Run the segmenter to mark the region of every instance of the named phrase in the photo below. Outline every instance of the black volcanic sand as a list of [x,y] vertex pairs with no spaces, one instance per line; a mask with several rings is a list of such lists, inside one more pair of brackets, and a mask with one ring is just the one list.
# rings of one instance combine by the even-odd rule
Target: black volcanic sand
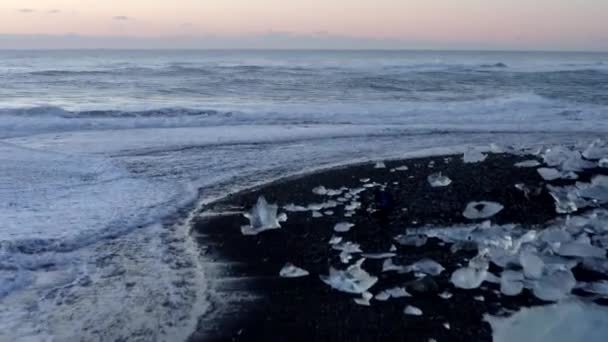
[[[386,162],[387,169],[377,169],[370,163],[284,180],[256,189],[233,195],[207,206],[195,224],[194,231],[206,259],[227,263],[218,279],[212,280],[217,308],[224,308],[212,318],[202,317],[190,341],[426,341],[433,338],[439,341],[491,341],[491,328],[482,318],[485,313],[496,315],[527,306],[543,304],[526,290],[517,297],[501,296],[498,284],[484,283],[481,288],[474,290],[455,289],[449,281],[450,274],[475,255],[477,251],[460,251],[453,254],[447,245],[433,239],[421,247],[400,246],[392,239],[407,227],[440,226],[472,222],[461,216],[465,206],[472,201],[497,201],[506,207],[492,219],[493,224],[518,223],[531,228],[542,226],[556,217],[554,201],[545,189],[545,182],[533,168],[515,168],[514,163],[532,158],[501,154],[490,154],[485,162],[465,164],[460,156],[438,157]],[[327,274],[330,266],[344,270],[336,252],[328,244],[335,224],[344,220],[356,224],[350,232],[341,234],[345,240],[360,244],[364,252],[388,252],[391,245],[397,246],[396,264],[409,264],[424,258],[432,258],[447,268],[440,276],[418,280],[411,274],[381,273],[383,260],[366,259],[362,267],[380,280],[369,290],[375,294],[382,290],[396,286],[405,286],[414,296],[410,298],[390,299],[385,302],[372,300],[369,307],[358,305],[352,300],[358,296],[334,290],[320,280],[318,275]],[[262,195],[271,203],[305,205],[325,202],[329,197],[312,194],[311,190],[320,185],[336,189],[342,187],[359,188],[363,177],[387,185],[387,191],[394,198],[394,209],[370,214],[365,209],[376,205],[373,188],[363,192],[359,201],[363,204],[353,217],[345,218],[343,207],[334,208],[335,215],[312,219],[311,212],[289,213],[282,229],[267,231],[255,236],[243,236],[239,228],[249,222],[241,215]],[[311,276],[293,279],[279,278],[278,273],[287,261],[309,271]],[[432,188],[427,181],[427,175],[440,171],[454,181],[449,187]],[[419,307],[425,313],[419,317],[405,315],[402,310],[408,305]],[[527,196],[514,187],[517,182],[539,190]],[[575,269],[576,278],[597,279],[599,275]],[[453,298],[445,300],[437,295],[445,290],[453,293]],[[390,172],[391,168],[408,165],[409,171]],[[595,171],[581,174],[581,180],[588,179]],[[250,299],[234,300],[247,293]],[[443,326],[449,322],[450,330]]]

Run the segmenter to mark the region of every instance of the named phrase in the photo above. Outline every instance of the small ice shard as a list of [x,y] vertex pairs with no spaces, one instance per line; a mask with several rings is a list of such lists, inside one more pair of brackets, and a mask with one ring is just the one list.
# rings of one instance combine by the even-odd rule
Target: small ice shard
[[354,224],[346,222],[339,222],[341,223],[337,223],[334,227],[334,231],[339,232],[346,232],[350,231],[351,228],[355,226]]
[[425,235],[398,235],[395,239],[400,245],[420,247],[426,244],[428,239]]
[[510,317],[495,317],[488,315],[484,315],[484,320],[490,323],[492,330],[492,341],[497,342],[527,341],[542,342],[605,342],[608,335],[608,308],[586,302],[572,301],[565,301],[552,305],[524,308]]
[[324,186],[320,186],[313,188],[312,191],[314,194],[321,195],[327,195],[328,191]]
[[245,213],[244,216],[249,219],[250,223],[249,225],[240,227],[243,235],[256,235],[264,231],[281,228],[277,215],[278,207],[276,204],[271,205],[267,203],[264,197],[260,196],[256,204],[249,213]]
[[406,166],[402,166],[394,168],[395,171],[407,171],[410,169]]
[[331,245],[335,245],[340,243],[341,241],[342,243],[343,238],[339,236],[332,236],[329,241],[330,246]]
[[453,297],[453,294],[449,292],[446,291],[439,294],[439,296],[440,298],[445,299],[449,299]]
[[423,314],[422,310],[416,307],[409,305],[407,306],[406,306],[404,310],[404,314],[408,315],[417,316],[422,316]]
[[395,239],[400,245],[405,246],[413,246],[420,247],[425,245],[428,239],[425,235],[398,235]]
[[289,212],[303,212],[308,211],[310,210],[306,207],[305,207],[293,204],[284,205],[283,209]]
[[386,168],[386,166],[384,162],[380,161],[381,162],[377,162],[374,167],[376,169],[382,169]]
[[431,259],[426,258],[418,261],[406,267],[407,272],[421,272],[432,276],[436,276],[442,273],[446,269],[442,265],[435,261]]
[[353,243],[348,241],[344,241],[346,242],[343,242],[332,245],[332,248],[335,250],[341,251],[340,256],[341,261],[344,263],[348,263],[352,258],[352,254],[359,253],[363,252],[362,251],[359,244]]
[[372,179],[368,178],[364,178],[360,179],[360,182],[365,183],[371,182],[369,181]]
[[536,160],[528,160],[524,161],[514,164],[515,167],[522,168],[530,168],[537,167],[541,165],[541,163]]
[[374,297],[372,296],[374,295],[369,292],[364,292],[361,298],[355,298],[354,300],[356,304],[364,306],[370,306],[370,300]]
[[318,218],[323,217],[323,214],[317,211],[313,211],[312,213],[312,217],[314,218]]
[[309,275],[309,272],[290,263],[287,263],[280,271],[280,277],[287,278],[293,278],[304,277]]
[[525,250],[520,253],[519,258],[520,263],[523,269],[524,274],[526,278],[533,279],[537,279],[541,277],[543,272],[544,266],[544,261],[540,258],[534,253],[527,250]]
[[483,302],[485,301],[485,297],[484,297],[480,295],[481,296],[478,296],[474,297],[474,300],[478,301]]
[[560,171],[556,169],[552,168],[538,168],[537,171],[542,178],[547,181],[553,181],[559,179],[569,179],[571,180],[578,179],[578,175],[575,173],[571,171],[565,172],[567,171]]
[[483,162],[487,157],[488,156],[474,149],[469,149],[464,153],[463,158],[464,163],[474,163]]
[[322,213],[326,216],[330,216],[334,215],[334,211],[330,210],[329,210]]
[[604,280],[600,281],[588,283],[585,283],[581,288],[585,291],[589,293],[600,295],[606,297],[608,297],[608,281]]
[[395,252],[397,251],[397,247],[395,245],[391,245],[390,249],[388,250],[391,252]]
[[432,187],[444,187],[449,186],[452,182],[452,180],[446,176],[443,176],[441,172],[437,173],[435,173],[428,176],[427,179],[429,183]]
[[505,295],[510,296],[514,296],[518,295],[523,291],[524,285],[523,280],[524,282],[524,275],[520,272],[510,270],[506,270],[502,272],[500,283],[500,291]]
[[483,269],[478,269],[469,267],[465,267],[457,270],[453,273],[450,280],[454,286],[458,288],[467,289],[474,289],[479,287],[485,280],[488,274],[487,270]]
[[351,211],[351,212],[356,210],[360,208],[361,206],[361,202],[355,201],[354,201],[349,204],[345,206],[345,210],[347,211]]
[[607,158],[603,158],[598,162],[598,166],[601,168],[608,168],[608,156]]
[[381,291],[383,292],[378,293],[374,298],[379,301],[387,301],[392,296],[385,291]]
[[589,243],[585,243],[576,241],[571,241],[573,242],[562,243],[559,247],[556,252],[558,255],[570,257],[596,258],[606,258],[606,251],[602,248],[594,246]]
[[608,142],[604,141],[600,139],[597,139],[590,144],[582,154],[586,159],[596,160],[608,157]]
[[495,202],[484,201],[480,202],[472,202],[468,204],[463,213],[463,216],[469,219],[483,219],[491,217],[495,215],[504,209],[502,205]]
[[362,253],[362,257],[372,259],[386,259],[391,258],[396,256],[396,254],[394,253],[364,253],[363,255]]
[[447,322],[443,324],[443,326],[446,330],[450,330],[451,329],[451,325]]
[[533,294],[539,299],[547,301],[558,301],[567,297],[574,288],[576,284],[576,280],[571,271],[559,270],[544,276],[533,282],[532,289]]
[[365,292],[370,288],[378,281],[377,277],[371,275],[360,267],[364,259],[361,259],[360,261],[349,267],[345,270],[337,270],[330,266],[329,275],[320,275],[320,279],[325,283],[335,289],[343,292],[357,294],[361,294]]
[[412,297],[412,296],[405,288],[401,287],[396,287],[384,290],[377,294],[375,298],[380,301],[385,301],[391,298],[395,298]]

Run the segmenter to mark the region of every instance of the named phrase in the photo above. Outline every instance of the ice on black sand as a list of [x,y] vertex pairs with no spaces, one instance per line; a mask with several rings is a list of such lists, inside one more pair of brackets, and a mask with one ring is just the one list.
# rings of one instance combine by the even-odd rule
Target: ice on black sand
[[279,276],[285,278],[293,278],[304,277],[309,275],[309,272],[292,264],[293,263],[287,263],[280,271]]
[[463,216],[469,219],[483,219],[491,217],[495,215],[505,208],[500,204],[495,202],[484,201],[479,202],[472,202],[468,204],[463,213]]
[[406,306],[404,310],[404,314],[408,315],[417,316],[422,316],[423,314],[422,310],[414,306],[409,305],[407,306]]
[[435,173],[428,176],[427,179],[429,183],[432,187],[444,187],[449,186],[452,182],[452,180],[446,176],[442,175],[441,171],[440,173]]
[[464,153],[463,158],[464,163],[474,163],[483,162],[487,157],[488,156],[475,149],[469,149]]
[[332,267],[329,270],[329,275],[320,275],[320,279],[326,284],[335,289],[343,292],[357,294],[362,294],[372,287],[378,281],[377,277],[371,275],[360,267],[365,259],[361,259],[356,263],[345,270],[338,270]]
[[264,197],[260,196],[255,206],[251,209],[249,213],[245,213],[244,216],[249,219],[250,223],[251,224],[241,227],[241,231],[243,235],[256,235],[264,231],[269,230],[277,229],[281,228],[280,222],[283,222],[287,220],[287,216],[284,214],[277,216],[278,206],[275,204],[268,204]]
[[339,232],[346,232],[350,231],[351,228],[355,226],[354,224],[346,222],[339,222],[341,223],[337,223],[334,227],[334,231]]

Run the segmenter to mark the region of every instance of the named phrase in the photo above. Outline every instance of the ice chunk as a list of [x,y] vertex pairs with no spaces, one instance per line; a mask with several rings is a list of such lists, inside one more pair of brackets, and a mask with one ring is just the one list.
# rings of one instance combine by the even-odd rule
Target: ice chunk
[[598,162],[598,166],[601,168],[608,168],[608,156],[607,158],[603,158]]
[[382,291],[376,295],[376,299],[381,301],[385,301],[391,298],[395,298],[412,297],[412,296],[405,288],[401,287],[396,287],[388,289]]
[[327,195],[328,191],[324,186],[320,186],[313,188],[312,191],[314,194],[321,195]]
[[578,151],[573,151],[565,147],[557,147],[550,149],[546,150],[543,156],[544,161],[548,166],[555,167],[563,171],[573,171],[577,172],[589,168],[593,168],[595,165],[592,163],[583,159],[581,155]]
[[338,243],[342,242],[343,238],[339,236],[332,236],[329,241],[329,244],[331,245],[340,244]]
[[396,237],[395,238],[395,239],[400,245],[420,247],[426,244],[428,239],[425,235],[400,235]]
[[384,162],[380,161],[375,164],[374,168],[378,169],[382,169],[386,168],[386,166]]
[[485,280],[488,274],[487,270],[468,267],[466,267],[457,270],[453,273],[450,280],[454,286],[458,288],[467,289],[474,289],[479,287]]
[[378,293],[374,298],[379,301],[387,301],[392,296],[385,291],[381,291],[383,292]]
[[406,166],[402,166],[394,168],[395,171],[407,171],[410,169]]
[[384,260],[382,270],[382,272],[396,271],[399,272],[405,272],[405,266],[398,265],[394,264],[393,260],[389,258],[389,259]]
[[345,210],[348,211],[354,211],[360,208],[361,206],[361,202],[355,201],[354,201],[349,204],[345,206]]
[[296,205],[292,203],[284,206],[283,209],[289,212],[302,212],[309,211],[309,209],[307,207]]
[[441,172],[437,173],[435,173],[428,176],[427,179],[429,183],[432,187],[444,187],[449,186],[452,182],[452,180],[446,176],[443,176]]
[[472,202],[468,204],[463,213],[463,216],[469,219],[482,219],[491,217],[495,215],[504,209],[502,205],[495,202],[484,201],[480,202]]
[[312,213],[312,217],[314,218],[318,218],[323,217],[323,214],[317,211],[313,211]]
[[608,297],[608,281],[604,280],[600,281],[582,284],[581,288],[586,292]]
[[537,167],[541,165],[541,163],[536,160],[528,160],[514,164],[515,167],[522,168],[530,168]]
[[537,169],[537,171],[542,178],[547,181],[553,181],[559,179],[568,179],[573,180],[578,179],[578,175],[575,173],[571,171],[560,171],[556,169],[552,168],[541,168]]
[[360,267],[364,259],[360,260],[360,261],[344,270],[337,270],[330,266],[329,275],[320,275],[320,279],[325,283],[335,289],[344,292],[356,294],[361,294],[365,292],[373,286],[378,281],[377,277],[371,275]]
[[346,222],[339,222],[341,223],[337,223],[334,227],[334,231],[339,232],[348,232],[353,226],[354,228],[354,224]]
[[449,292],[445,291],[447,292],[443,292],[439,294],[439,297],[443,299],[449,299],[453,297],[453,294]]
[[528,278],[533,279],[537,279],[541,277],[543,272],[544,266],[544,261],[540,258],[534,253],[531,251],[525,250],[520,253],[519,258],[520,263],[523,269],[524,275]]
[[589,243],[585,243],[576,241],[561,244],[556,252],[560,255],[570,257],[580,257],[587,258],[585,257],[606,258],[606,251],[602,248],[594,246]]
[[608,335],[608,308],[589,303],[576,301],[565,301],[552,305],[523,308],[517,313],[509,317],[494,317],[486,314],[483,319],[490,323],[493,332],[492,341],[497,342],[527,341],[542,342],[605,342]]
[[608,203],[608,176],[602,175],[595,175],[592,179],[590,184],[586,183],[577,183],[577,188],[579,189],[579,193],[581,197],[591,199],[596,201],[602,204],[604,203]]
[[580,199],[578,187],[571,186],[557,187],[548,185],[549,193],[554,199],[557,213],[564,214],[573,213],[589,205],[588,202],[581,198]]
[[583,153],[584,157],[591,160],[596,160],[608,157],[608,142],[604,141],[600,139],[597,139],[590,144]]
[[523,281],[525,276],[520,272],[509,270],[507,270],[502,273],[500,281],[500,292],[508,296],[514,296],[519,295],[523,291],[524,285]]
[[407,306],[406,306],[404,310],[404,314],[409,315],[418,316],[422,316],[423,314],[422,310],[416,307],[409,305]]
[[290,263],[287,263],[280,271],[280,277],[287,278],[295,278],[307,276],[309,275],[309,272]]
[[436,276],[442,273],[446,269],[442,265],[435,261],[431,259],[426,258],[418,261],[405,268],[409,272],[421,272],[432,276]]
[[260,196],[256,204],[249,213],[245,213],[244,216],[249,219],[250,223],[249,225],[240,227],[243,235],[256,235],[264,231],[281,228],[277,215],[278,207],[276,204],[271,205],[267,203],[264,197]]
[[364,292],[361,298],[355,298],[354,300],[356,304],[364,306],[370,306],[370,300],[374,297],[372,296],[374,295],[369,292]]
[[394,253],[365,253],[361,255],[363,256],[363,257],[371,259],[386,259],[391,258],[396,256],[396,254]]
[[483,162],[487,157],[488,156],[484,154],[477,150],[473,149],[469,149],[464,153],[463,158],[464,163],[474,163]]
[[576,280],[570,270],[559,270],[549,274],[545,275],[539,279],[533,282],[532,290],[534,295],[541,300],[550,301],[558,301],[567,297],[575,286],[576,284]]
[[328,210],[322,213],[326,216],[330,216],[334,215],[334,211],[330,210]]
[[340,256],[341,261],[344,263],[348,263],[352,258],[352,254],[361,253],[362,251],[359,244],[353,243],[348,241],[344,241],[346,242],[343,242],[332,245],[332,248],[335,250],[341,251]]

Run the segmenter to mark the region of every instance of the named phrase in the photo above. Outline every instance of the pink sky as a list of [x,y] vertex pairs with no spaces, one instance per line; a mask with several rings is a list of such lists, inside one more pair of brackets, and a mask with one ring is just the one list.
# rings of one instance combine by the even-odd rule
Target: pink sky
[[43,34],[62,35],[67,33],[101,36],[197,36],[209,34],[226,35],[251,35],[272,32],[286,32],[305,35],[322,32],[332,35],[436,42],[456,44],[460,42],[491,42],[496,45],[531,47],[535,46],[560,47],[579,46],[595,49],[608,43],[608,1],[602,0],[215,0],[1,0],[0,5],[0,34]]

